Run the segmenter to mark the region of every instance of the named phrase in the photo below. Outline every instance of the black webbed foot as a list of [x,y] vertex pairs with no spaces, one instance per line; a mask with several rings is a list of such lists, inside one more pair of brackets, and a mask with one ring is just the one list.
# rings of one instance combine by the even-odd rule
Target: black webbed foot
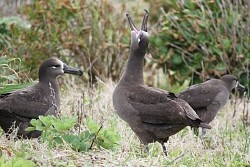
[[163,151],[166,157],[168,155],[167,152],[166,145],[165,147],[164,143],[161,143],[163,150]]

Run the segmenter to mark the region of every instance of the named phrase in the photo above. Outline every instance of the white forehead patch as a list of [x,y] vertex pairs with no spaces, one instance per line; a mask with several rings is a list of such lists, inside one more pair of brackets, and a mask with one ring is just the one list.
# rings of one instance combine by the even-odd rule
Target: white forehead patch
[[60,60],[58,58],[58,60],[60,63],[63,70],[64,63]]
[[62,73],[64,73],[64,69],[63,71],[64,67],[64,63],[60,60],[57,61],[59,61],[61,65],[61,69]]

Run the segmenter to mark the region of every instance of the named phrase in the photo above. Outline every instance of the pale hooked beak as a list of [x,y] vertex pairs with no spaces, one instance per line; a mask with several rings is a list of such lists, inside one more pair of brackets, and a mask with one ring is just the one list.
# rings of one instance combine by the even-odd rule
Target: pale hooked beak
[[138,40],[138,44],[139,43],[141,39],[140,36],[142,35],[142,31],[147,32],[147,22],[149,14],[149,12],[145,9],[144,9],[146,13],[145,14],[143,19],[141,28],[140,30],[137,28],[132,20],[131,16],[128,14],[126,14],[131,30],[131,31],[135,31],[137,35]]
[[243,85],[242,86],[238,80],[236,83],[236,89],[243,92],[247,90],[246,89]]

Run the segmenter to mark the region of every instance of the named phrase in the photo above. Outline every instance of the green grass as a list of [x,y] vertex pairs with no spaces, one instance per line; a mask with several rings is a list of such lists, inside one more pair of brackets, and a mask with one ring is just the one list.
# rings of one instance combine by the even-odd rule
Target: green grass
[[[105,149],[94,146],[90,151],[82,153],[74,151],[68,144],[53,147],[49,147],[48,143],[44,143],[36,139],[28,140],[14,140],[14,133],[9,141],[3,133],[0,137],[0,144],[1,152],[6,161],[15,157],[21,158],[33,161],[38,166],[128,166],[163,166],[186,167],[193,166],[208,167],[212,166],[217,167],[244,167],[250,165],[249,138],[250,131],[249,127],[244,127],[241,120],[243,107],[243,103],[236,102],[237,108],[236,116],[232,118],[234,108],[230,103],[222,110],[211,124],[214,128],[206,133],[203,145],[201,140],[194,136],[190,128],[186,128],[177,134],[171,137],[168,143],[166,144],[169,155],[167,157],[163,154],[160,143],[149,144],[150,149],[148,154],[141,151],[139,139],[135,135],[125,122],[120,119],[116,114],[112,106],[112,92],[114,88],[114,84],[108,83],[99,83],[98,88],[72,87],[68,90],[62,91],[61,102],[62,115],[67,115],[74,118],[82,107],[83,113],[83,123],[87,118],[91,118],[104,127],[107,128],[114,126],[120,134],[121,138],[119,145],[116,149],[110,150]],[[84,104],[79,104],[82,100],[84,91]],[[66,84],[67,88],[70,86]]]
[[25,88],[36,83],[37,82],[26,82],[28,83],[16,84],[8,84],[4,86],[0,86],[0,94],[3,94],[15,91],[20,89]]

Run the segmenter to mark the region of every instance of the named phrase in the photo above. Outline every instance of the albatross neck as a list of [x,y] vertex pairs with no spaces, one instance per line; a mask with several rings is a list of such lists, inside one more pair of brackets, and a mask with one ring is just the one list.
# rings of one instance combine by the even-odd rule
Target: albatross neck
[[131,85],[139,85],[144,84],[143,71],[144,56],[146,52],[145,50],[141,50],[137,49],[133,50],[133,48],[130,52],[130,56],[128,61],[127,66],[120,82],[121,83]]
[[56,79],[57,78],[48,78],[40,80],[39,79],[39,84],[44,88],[44,92],[45,90],[47,94],[49,94],[57,100],[57,102],[55,103],[61,103],[58,100],[60,99],[59,96],[59,85]]

